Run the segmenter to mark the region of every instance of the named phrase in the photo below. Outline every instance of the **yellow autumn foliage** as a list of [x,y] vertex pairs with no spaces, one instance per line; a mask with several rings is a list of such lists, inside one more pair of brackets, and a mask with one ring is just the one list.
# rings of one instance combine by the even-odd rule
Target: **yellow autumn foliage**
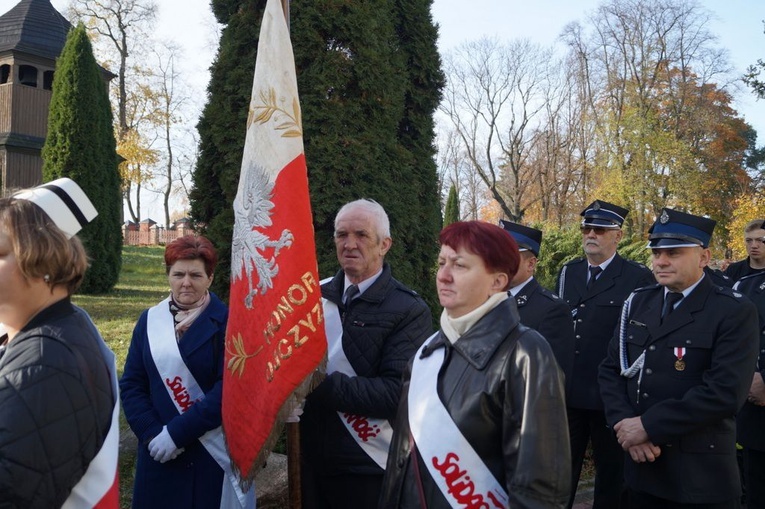
[[730,238],[727,248],[731,251],[733,260],[741,259],[746,257],[746,252],[743,240],[743,231],[746,224],[753,219],[761,218],[765,218],[765,197],[759,194],[752,194],[750,195],[743,195],[736,199],[734,203],[733,215],[729,224]]

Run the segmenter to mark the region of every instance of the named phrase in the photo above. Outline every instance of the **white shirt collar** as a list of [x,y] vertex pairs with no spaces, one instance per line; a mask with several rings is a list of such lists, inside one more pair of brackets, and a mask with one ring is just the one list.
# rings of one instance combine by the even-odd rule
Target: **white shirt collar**
[[[687,288],[681,292],[683,296],[683,299],[687,297],[698,285],[705,276],[705,273],[702,273],[702,275],[697,282]],[[669,291],[672,291],[665,287],[664,290],[664,297],[666,298],[667,293],[671,292]],[[679,302],[675,305],[678,306]]]
[[535,277],[532,275],[525,281],[511,288],[510,287],[509,293],[514,297]]
[[[381,267],[378,272],[361,282],[357,284],[360,292],[353,298],[356,298],[365,292],[380,276],[382,274],[383,268]],[[349,286],[353,284],[346,275],[345,277],[344,284],[343,295],[344,295]]]
[[[601,268],[604,272],[605,271],[607,267],[614,259],[616,255],[615,251],[614,254],[608,259],[602,263],[598,265],[597,266]],[[588,259],[588,267],[592,267],[596,265],[591,264]]]

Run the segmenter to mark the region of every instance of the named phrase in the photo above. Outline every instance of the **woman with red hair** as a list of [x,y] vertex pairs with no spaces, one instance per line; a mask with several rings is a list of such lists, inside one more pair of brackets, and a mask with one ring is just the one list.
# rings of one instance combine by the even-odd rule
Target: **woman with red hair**
[[416,354],[406,375],[385,476],[380,508],[421,508],[481,507],[544,508],[565,507],[569,495],[570,458],[563,378],[548,344],[539,333],[520,324],[514,299],[508,298],[507,290],[519,264],[519,252],[515,240],[499,226],[477,221],[451,223],[440,234],[441,249],[438,258],[437,291],[443,310],[440,329]]
[[221,406],[225,337],[228,309],[209,289],[217,262],[217,254],[210,240],[200,236],[184,236],[167,245],[165,252],[165,264],[171,291],[168,298],[143,313],[136,324],[120,384],[123,407],[129,425],[138,438],[138,452],[132,506],[137,509],[198,508],[237,508],[254,507],[254,490],[244,494],[232,472],[221,429]]

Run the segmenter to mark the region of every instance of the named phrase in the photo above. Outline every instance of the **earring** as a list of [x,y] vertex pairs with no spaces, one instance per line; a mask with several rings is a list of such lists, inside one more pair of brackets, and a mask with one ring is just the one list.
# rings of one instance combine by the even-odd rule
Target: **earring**
[[45,274],[43,277],[44,282],[47,284],[51,283],[50,282],[50,276],[49,274]]

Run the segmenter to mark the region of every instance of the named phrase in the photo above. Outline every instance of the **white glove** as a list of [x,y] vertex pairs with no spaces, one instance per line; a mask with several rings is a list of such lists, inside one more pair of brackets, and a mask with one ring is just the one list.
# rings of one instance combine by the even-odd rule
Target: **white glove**
[[287,417],[286,422],[289,423],[298,423],[300,420],[300,416],[302,415],[303,411],[304,400],[294,408],[291,414]]
[[149,453],[154,460],[163,463],[174,459],[184,451],[184,449],[178,449],[167,429],[167,426],[163,426],[162,431],[153,439],[151,441],[148,446]]

